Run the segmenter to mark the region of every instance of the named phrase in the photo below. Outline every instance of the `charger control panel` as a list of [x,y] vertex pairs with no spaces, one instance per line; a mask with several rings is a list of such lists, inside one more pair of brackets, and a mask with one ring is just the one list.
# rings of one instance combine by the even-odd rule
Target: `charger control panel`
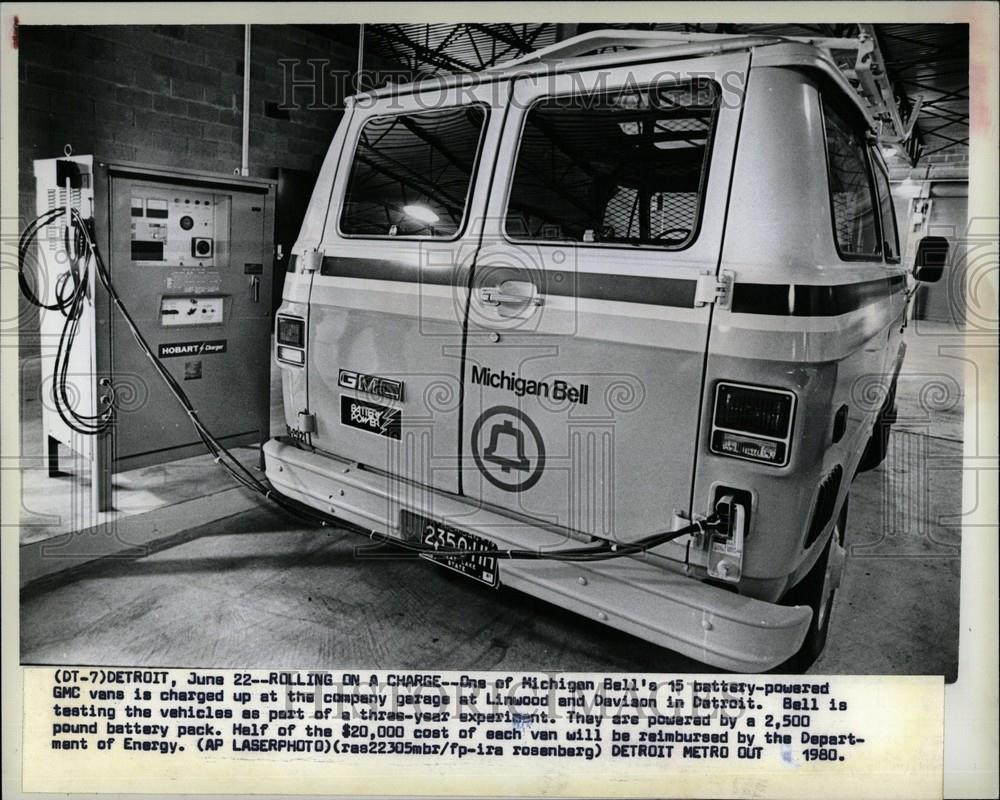
[[132,190],[129,203],[130,225],[131,261],[138,264],[201,267],[221,266],[222,250],[220,240],[224,243],[229,212],[229,196],[165,186],[151,187],[137,185]]

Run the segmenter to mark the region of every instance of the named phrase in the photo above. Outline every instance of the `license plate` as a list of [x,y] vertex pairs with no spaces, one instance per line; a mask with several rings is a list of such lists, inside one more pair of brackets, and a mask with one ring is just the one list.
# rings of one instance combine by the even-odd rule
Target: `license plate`
[[[469,550],[473,551],[486,550],[498,550],[496,544],[473,534],[410,512],[406,510],[401,510],[401,528],[405,538],[418,541],[437,550]],[[422,557],[490,586],[495,587],[499,586],[499,575],[496,557],[481,554],[473,555],[447,554],[439,555],[420,553]]]

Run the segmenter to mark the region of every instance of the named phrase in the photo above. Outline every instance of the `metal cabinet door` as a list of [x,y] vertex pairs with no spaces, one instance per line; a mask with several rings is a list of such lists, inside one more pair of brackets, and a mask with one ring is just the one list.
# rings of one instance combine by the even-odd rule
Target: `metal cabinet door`
[[[222,441],[239,437],[261,440],[267,437],[271,252],[265,234],[269,197],[265,190],[251,191],[207,183],[163,183],[150,179],[111,176],[111,255],[109,264],[115,285],[148,342],[189,396],[205,425]],[[115,438],[117,460],[201,444],[185,412],[163,385],[121,319],[112,311],[111,344],[119,412]],[[196,239],[212,240],[206,255],[195,252]],[[148,217],[150,200],[157,216]]]

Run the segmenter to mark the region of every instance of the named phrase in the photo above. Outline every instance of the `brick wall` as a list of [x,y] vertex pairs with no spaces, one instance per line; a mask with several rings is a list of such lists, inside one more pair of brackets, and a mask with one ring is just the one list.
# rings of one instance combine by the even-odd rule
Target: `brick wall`
[[[21,227],[36,216],[32,160],[59,156],[68,142],[76,154],[94,154],[99,157],[230,173],[241,165],[244,26],[192,26],[22,26],[19,30],[19,192]],[[324,26],[323,34],[297,26],[254,26],[252,30],[249,168],[252,176],[273,177],[277,167],[317,171],[342,114],[344,95],[352,92],[358,32],[356,26]],[[20,308],[21,354],[37,353],[37,314],[21,297]],[[286,99],[286,59],[300,59],[303,63],[290,73],[299,81],[315,79]],[[393,70],[368,54],[365,67]],[[306,59],[317,60],[315,69]]]
[[934,152],[920,158],[920,164],[941,164],[968,165],[969,161],[969,147],[960,145],[955,145],[947,148],[947,149]]
[[917,165],[913,167],[897,158],[890,159],[889,164],[892,181],[900,181],[908,177],[914,180],[934,179],[968,180],[969,162],[969,150],[967,146],[955,145],[922,157],[918,160]]
[[[20,29],[19,70],[20,197],[22,222],[34,217],[33,159],[59,156],[68,142],[77,154],[93,153],[102,157],[231,173],[240,164],[242,127],[243,26],[194,26],[25,26]],[[339,26],[341,33],[335,40],[294,26],[253,26],[252,35],[249,169],[254,176],[272,176],[275,167],[317,170],[342,112],[343,88],[356,67],[356,26]],[[323,97],[306,89],[294,93],[299,108],[283,109],[286,75],[280,59],[326,59]],[[294,74],[300,79],[311,75],[311,67],[304,63]],[[318,96],[318,108],[306,108],[310,93]]]

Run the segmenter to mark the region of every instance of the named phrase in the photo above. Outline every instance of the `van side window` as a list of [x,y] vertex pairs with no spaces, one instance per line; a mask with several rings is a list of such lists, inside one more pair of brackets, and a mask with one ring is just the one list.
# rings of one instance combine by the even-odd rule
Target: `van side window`
[[883,242],[883,250],[886,260],[897,264],[900,260],[900,251],[898,233],[893,202],[888,177],[881,163],[873,159],[875,166],[874,173],[881,213],[881,226]]
[[351,236],[455,237],[462,228],[473,173],[477,159],[486,117],[485,108],[474,105],[416,113],[375,117],[363,125],[354,155],[340,221],[341,234]]
[[517,239],[629,244],[678,249],[692,243],[697,231],[718,103],[716,85],[706,80],[683,85],[673,84],[640,89],[634,87],[597,94],[553,97],[539,101],[527,113],[507,207],[505,227],[508,236]]
[[875,201],[867,157],[867,149],[863,136],[855,131],[833,107],[824,102],[823,108],[825,125],[831,200],[835,238],[841,256],[871,258],[880,254]]

